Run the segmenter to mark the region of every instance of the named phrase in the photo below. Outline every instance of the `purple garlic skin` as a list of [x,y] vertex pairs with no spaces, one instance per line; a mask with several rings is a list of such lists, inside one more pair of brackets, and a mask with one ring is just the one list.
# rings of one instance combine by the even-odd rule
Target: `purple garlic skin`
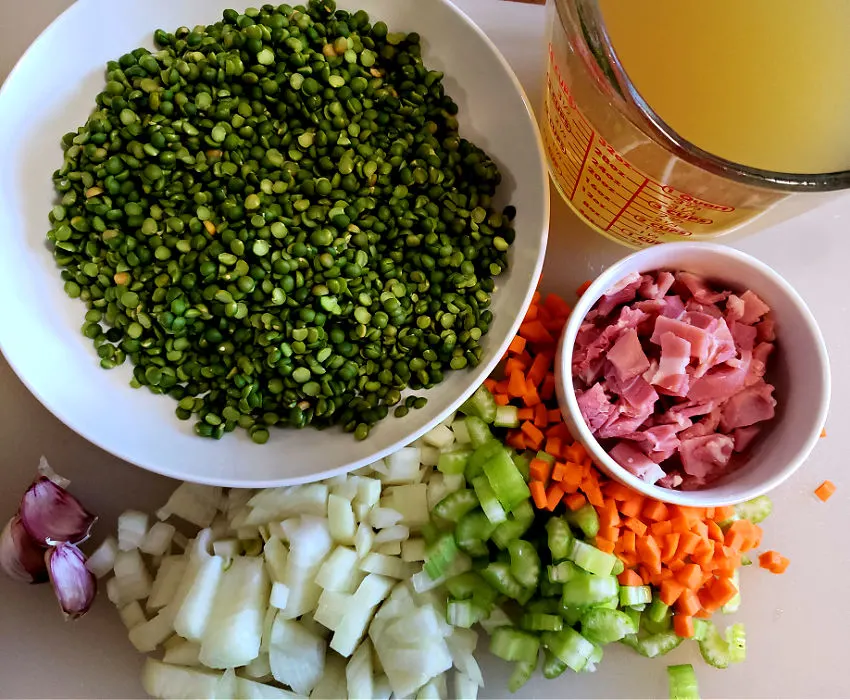
[[85,567],[85,555],[73,544],[60,543],[46,551],[44,556],[50,580],[66,619],[75,619],[86,613],[93,603],[97,590],[97,578]]
[[97,518],[86,510],[75,497],[46,476],[41,476],[32,483],[22,498],[19,512],[24,525],[33,539],[45,546],[50,546],[62,543],[79,544],[87,539]]
[[20,517],[16,515],[9,520],[0,534],[0,568],[11,578],[21,582],[33,584],[44,583],[49,579],[45,559],[45,547],[31,537],[24,526]]

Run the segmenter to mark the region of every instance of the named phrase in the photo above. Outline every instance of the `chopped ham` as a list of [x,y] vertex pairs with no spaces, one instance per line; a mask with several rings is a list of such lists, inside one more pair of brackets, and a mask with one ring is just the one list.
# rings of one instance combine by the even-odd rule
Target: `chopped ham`
[[744,312],[740,322],[750,325],[754,324],[770,310],[766,303],[750,290],[746,290],[740,298],[744,303]]
[[775,330],[769,307],[751,290],[738,295],[712,287],[708,280],[690,272],[661,272],[629,275],[606,293],[584,319],[576,338],[571,369],[578,403],[586,424],[615,460],[641,478],[666,488],[699,489],[742,463],[742,459],[731,461],[733,453],[745,453],[775,411],[774,388],[765,382],[768,360],[774,348]]
[[607,358],[617,375],[618,380],[622,383],[634,378],[646,371],[650,365],[648,358],[644,352],[636,330],[628,329],[622,333],[607,354]]
[[610,400],[601,384],[597,383],[592,387],[581,394],[577,394],[577,401],[580,410],[585,421],[590,428],[592,432],[596,432],[603,425],[608,421],[612,414],[616,412],[616,407]]
[[627,303],[633,301],[637,294],[638,289],[641,285],[642,279],[639,273],[631,273],[609,290],[608,293],[602,296],[596,308],[601,316],[606,316],[617,307],[621,304]]
[[666,333],[672,333],[690,344],[690,356],[701,359],[705,358],[710,346],[710,334],[683,321],[665,317],[660,315],[656,320],[653,334],[649,341],[660,345],[660,337]]
[[736,428],[732,433],[734,441],[734,451],[737,453],[744,452],[752,443],[761,431],[761,427],[755,425],[741,428]]
[[772,395],[775,387],[763,381],[745,388],[730,398],[722,407],[721,422],[721,428],[726,434],[737,428],[750,426],[760,422],[772,419],[775,414],[776,401]]
[[676,396],[686,396],[689,386],[689,378],[685,372],[690,360],[690,343],[675,334],[667,332],[661,335],[659,339],[661,347],[661,353],[657,371],[649,382],[661,390],[666,394]]
[[675,278],[673,274],[667,271],[660,271],[655,279],[650,275],[644,275],[640,286],[638,292],[644,299],[651,300],[660,299],[664,297],[673,285]]
[[666,476],[664,470],[628,441],[620,441],[609,452],[610,456],[619,464],[636,476],[647,483],[653,484]]
[[679,453],[685,473],[689,475],[706,481],[720,476],[725,472],[732,455],[734,444],[733,438],[727,435],[714,434],[700,437],[696,437],[681,441]]
[[712,305],[724,300],[731,294],[727,291],[723,292],[716,292],[712,290],[704,279],[692,273],[686,272],[678,272],[676,276],[677,281],[684,285],[688,290],[696,301],[702,304]]

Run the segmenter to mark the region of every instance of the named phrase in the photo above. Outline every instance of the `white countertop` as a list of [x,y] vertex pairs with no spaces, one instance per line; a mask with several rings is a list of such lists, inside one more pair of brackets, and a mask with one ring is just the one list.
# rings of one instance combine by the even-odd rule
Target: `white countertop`
[[[850,549],[843,538],[850,483],[842,471],[847,460],[842,426],[850,424],[850,410],[841,390],[850,390],[848,311],[847,273],[850,256],[850,200],[846,196],[818,210],[741,241],[737,246],[773,266],[799,290],[820,322],[833,363],[834,399],[827,427],[829,434],[794,478],[774,493],[774,514],[764,525],[764,547],[777,549],[792,560],[788,572],[778,577],[751,566],[742,575],[743,610],[733,618],[747,624],[747,662],[721,672],[702,663],[695,644],[687,643],[662,660],[646,661],[623,647],[609,650],[596,674],[566,674],[554,682],[537,677],[518,694],[523,697],[666,697],[666,664],[693,662],[703,697],[803,698],[850,697],[847,653],[850,616],[846,582],[850,581]],[[63,623],[49,586],[27,587],[0,576],[0,698],[145,698],[138,679],[143,657],[132,649],[119,618],[103,593],[88,616],[74,623]],[[98,541],[113,528],[118,513],[127,508],[154,509],[175,484],[119,461],[71,432],[33,398],[0,358],[0,521],[12,514],[43,453],[60,472],[73,480],[72,490],[101,518],[94,535]],[[500,47],[537,105],[543,73],[544,11],[542,7],[484,0],[456,0]],[[570,295],[576,286],[628,251],[589,231],[553,194],[553,218],[543,288]],[[4,77],[35,36],[69,4],[70,0],[38,0],[28,3],[0,0],[0,78]],[[481,697],[508,697],[504,684],[511,669],[483,655],[487,685]],[[821,504],[811,493],[827,477],[837,484],[838,492],[828,504]],[[73,46],[56,47],[56,61]]]

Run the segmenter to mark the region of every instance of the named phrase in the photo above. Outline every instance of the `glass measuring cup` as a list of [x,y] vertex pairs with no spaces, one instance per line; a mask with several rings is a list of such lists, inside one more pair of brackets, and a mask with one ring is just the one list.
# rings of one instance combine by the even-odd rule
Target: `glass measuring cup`
[[596,0],[548,0],[550,32],[544,107],[540,120],[552,179],[563,197],[586,223],[607,237],[634,248],[678,240],[708,240],[731,234],[750,233],[816,206],[850,185],[850,172],[798,175],[749,168],[710,154],[679,136],[651,109],[628,78],[612,46]]

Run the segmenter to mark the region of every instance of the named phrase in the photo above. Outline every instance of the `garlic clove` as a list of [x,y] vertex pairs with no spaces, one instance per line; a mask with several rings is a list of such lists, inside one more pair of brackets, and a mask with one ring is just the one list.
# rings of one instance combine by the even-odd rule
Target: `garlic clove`
[[54,545],[60,543],[78,544],[88,538],[91,529],[97,517],[85,510],[78,500],[48,477],[42,475],[33,482],[22,498],[20,509],[20,516],[24,526],[34,540],[45,545]]
[[85,555],[73,544],[60,543],[47,550],[44,558],[53,588],[62,609],[67,619],[76,619],[87,612],[94,600],[97,589],[97,582],[95,576],[85,567]]
[[8,521],[0,534],[0,568],[11,578],[22,582],[34,584],[48,581],[48,575],[44,556],[45,548],[32,538],[24,527],[20,517],[16,515]]

